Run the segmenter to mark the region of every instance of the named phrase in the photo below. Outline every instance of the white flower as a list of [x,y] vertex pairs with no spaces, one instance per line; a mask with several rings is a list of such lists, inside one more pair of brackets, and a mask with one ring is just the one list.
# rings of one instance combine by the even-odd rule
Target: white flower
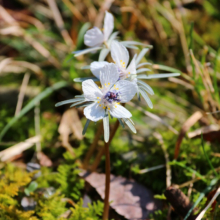
[[108,54],[110,50],[110,46],[113,39],[114,40],[117,36],[118,32],[116,32],[112,33],[112,32],[114,28],[114,19],[112,14],[106,11],[105,14],[104,22],[104,26],[102,30],[98,29],[100,28],[95,27],[87,31],[85,35],[84,36],[84,41],[85,45],[89,46],[90,48],[78,51],[75,51],[73,52],[75,57],[91,52],[96,52],[94,51],[100,50],[99,61],[101,61],[105,59]]
[[106,11],[105,13],[104,24],[103,30],[102,32],[99,28],[95,27],[87,31],[84,37],[84,41],[85,45],[89,46],[90,47],[96,47],[101,45],[105,42],[106,44],[108,40],[111,33],[112,33],[114,26],[114,19],[111,13],[110,13]]
[[128,51],[123,44],[122,44],[117,41],[113,41],[111,45],[111,55],[113,60],[118,67],[118,68],[120,75],[120,79],[125,79],[134,75],[136,76],[136,65],[135,61],[136,57],[136,53],[135,55],[129,65],[128,66],[129,59],[129,55]]
[[[111,45],[111,55],[114,62],[117,67],[119,74],[120,79],[132,78],[132,81],[135,77],[136,79],[136,72],[137,74],[136,67],[136,53],[135,55],[129,65],[128,66],[129,59],[129,55],[128,51],[123,44],[122,44],[117,41],[113,41]],[[101,69],[109,62],[103,61],[95,62],[97,61],[90,63],[90,69],[94,76],[96,76],[99,80],[100,76],[100,73]]]
[[119,80],[118,82],[119,76],[119,72],[118,74],[117,67],[113,64],[108,64],[104,66],[100,75],[100,80],[102,87],[98,87],[93,80],[87,80],[82,83],[82,87],[85,99],[85,101],[92,101],[93,103],[88,106],[84,109],[84,113],[87,119],[93,121],[97,121],[104,118],[106,112],[109,112],[112,117],[119,118],[129,118],[132,116],[130,112],[119,103],[125,103],[131,100],[136,93],[136,89],[135,85],[128,81],[124,80]]
[[[149,68],[139,68],[147,65],[151,65],[151,64],[147,62],[138,64],[150,48],[145,48],[140,52],[138,56],[135,54],[129,65],[129,55],[128,51],[125,46],[117,41],[114,40],[111,44],[111,54],[113,61],[114,61],[118,71],[120,80],[125,80],[125,79],[130,81],[135,85],[137,94],[139,99],[140,99],[140,93],[145,100],[150,108],[153,108],[153,105],[148,95],[148,94],[152,95],[155,93],[152,89],[148,84],[141,80],[139,79],[145,79],[162,78],[174,76],[178,76],[179,74],[180,73],[164,74],[159,74],[143,75],[145,74],[137,75],[140,73],[151,71]],[[90,69],[94,76],[100,79],[100,73],[104,66],[108,64],[108,62],[104,61],[100,61],[102,62],[92,62],[90,66]]]

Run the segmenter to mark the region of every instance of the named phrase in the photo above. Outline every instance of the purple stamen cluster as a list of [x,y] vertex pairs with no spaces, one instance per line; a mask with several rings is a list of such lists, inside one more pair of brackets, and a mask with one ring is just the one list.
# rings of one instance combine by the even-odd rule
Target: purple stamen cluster
[[120,92],[114,91],[116,92],[110,91],[108,92],[107,92],[104,98],[110,103],[115,102],[120,102],[121,101],[119,97],[120,96]]

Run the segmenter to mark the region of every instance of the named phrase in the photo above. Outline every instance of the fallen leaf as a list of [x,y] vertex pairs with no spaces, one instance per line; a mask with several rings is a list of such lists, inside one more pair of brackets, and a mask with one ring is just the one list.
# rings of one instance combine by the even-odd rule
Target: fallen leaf
[[6,161],[15,156],[20,154],[24,151],[31,147],[36,143],[40,141],[40,136],[35,136],[33,137],[28,139],[23,142],[21,142],[15,145],[0,152],[0,157],[1,161]]
[[182,142],[182,140],[184,137],[186,133],[190,128],[191,127],[199,120],[203,117],[203,115],[200,111],[196,111],[194,114],[189,117],[183,125],[182,127],[179,135],[175,146],[175,150],[174,159],[178,159],[177,158],[179,154],[180,146]]
[[[161,208],[161,202],[155,199],[153,193],[149,190],[143,186],[139,184],[133,180],[129,180],[123,177],[111,175],[110,180],[111,180],[110,185],[110,194],[109,198],[110,206],[119,214],[125,217],[126,219],[130,219],[134,220],[139,219],[145,219],[152,213],[160,208]],[[103,200],[104,199],[105,191],[105,174],[101,174],[94,172],[88,175],[86,173],[84,176],[86,181],[93,187],[94,187]]]
[[[174,186],[171,186],[167,188],[164,194],[168,201],[172,206],[177,213],[184,218],[188,212],[192,207],[192,204],[187,196],[179,189]],[[188,220],[195,220],[196,216],[194,216],[194,209],[193,211],[189,217],[188,216]]]
[[78,115],[78,113],[76,109],[72,108],[66,111],[65,111],[61,119],[61,121],[58,130],[61,136],[63,146],[69,149],[69,150],[71,149],[71,145],[69,143],[69,135],[73,133],[75,137],[79,140],[82,140],[83,137],[82,132],[83,129],[82,124]]
[[220,134],[220,126],[215,124],[212,124],[212,125],[201,127],[203,128],[200,128],[188,133],[188,137],[191,138],[201,138],[201,133],[203,136],[203,137],[206,141],[210,141],[218,139],[218,138]]
[[38,152],[37,155],[37,157],[41,166],[51,167],[52,166],[52,162],[49,157],[42,152]]

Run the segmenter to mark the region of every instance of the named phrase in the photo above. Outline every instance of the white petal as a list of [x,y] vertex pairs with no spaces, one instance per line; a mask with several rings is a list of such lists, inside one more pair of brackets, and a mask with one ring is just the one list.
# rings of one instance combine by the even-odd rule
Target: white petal
[[126,71],[128,73],[132,74],[136,74],[136,63],[135,62],[137,54],[136,53],[129,65]]
[[111,35],[108,40],[107,44],[110,46],[112,41],[116,39],[119,32],[115,32],[112,34]]
[[[115,88],[118,88],[117,92],[118,90],[120,93],[120,97],[121,103],[124,103],[129,101],[133,98],[137,91],[137,87],[136,83],[131,82],[127,80],[121,80],[119,81],[115,84]],[[114,89],[113,87],[112,89]]]
[[104,36],[102,32],[99,28],[95,27],[87,31],[85,35],[84,36],[84,41],[85,45],[89,46],[90,47],[100,46],[103,42],[104,40]]
[[110,13],[106,11],[105,13],[104,26],[104,32],[103,30],[104,34],[104,41],[107,41],[109,37],[113,30],[114,26],[114,19],[111,13]]
[[101,97],[102,96],[102,92],[101,91],[98,87],[94,82],[94,81],[90,79],[88,80],[87,80],[83,82],[82,83],[82,88],[84,95],[86,101],[93,101],[97,100],[97,97]]
[[98,50],[102,49],[102,47],[96,47],[92,48],[88,48],[83,50],[71,52],[76,55],[74,55],[75,57],[91,52],[92,53]]
[[146,48],[142,49],[142,50],[139,54],[136,60],[136,64],[140,64],[139,63],[141,60],[149,50],[149,48]]
[[111,54],[112,58],[119,67],[123,69],[126,69],[129,59],[129,55],[128,51],[122,44],[117,41],[113,40],[115,41],[112,41],[111,46]]
[[112,63],[109,63],[107,64],[102,68],[100,76],[100,80],[101,84],[103,87],[108,86],[108,90],[109,89],[116,83],[119,78],[119,73],[116,65]]
[[116,105],[112,106],[110,110],[109,111],[112,116],[116,118],[128,118],[132,117],[132,115],[127,109],[120,105],[118,105],[114,106]]
[[104,61],[108,54],[110,50],[106,48],[103,48],[100,52],[98,61]]
[[99,61],[101,62],[94,61],[96,62],[92,62],[90,66],[90,69],[94,76],[96,76],[99,80],[100,78],[100,72],[103,67],[107,64],[109,63],[105,61]]
[[94,103],[88,106],[84,109],[84,114],[86,118],[92,121],[96,121],[95,122],[103,118],[105,114],[105,109],[104,111],[103,107],[99,106],[99,104],[98,103]]

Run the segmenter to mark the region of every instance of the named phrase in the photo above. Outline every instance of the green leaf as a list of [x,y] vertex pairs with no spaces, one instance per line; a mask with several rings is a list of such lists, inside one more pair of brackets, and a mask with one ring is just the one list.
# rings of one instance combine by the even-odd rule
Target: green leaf
[[38,95],[31,101],[21,110],[17,116],[13,117],[11,121],[4,127],[0,134],[0,142],[6,133],[11,127],[15,123],[23,116],[29,111],[33,108],[35,107],[36,103],[40,102],[42,100],[51,94],[55,91],[66,86],[67,86],[67,82],[61,81],[46,89]]
[[84,24],[81,28],[78,35],[77,39],[76,48],[80,48],[82,45],[84,40],[84,36],[87,30],[90,28],[91,24],[88,22]]
[[90,121],[88,118],[87,120],[82,133],[84,136],[86,132],[89,125]]
[[37,182],[33,181],[32,181],[28,187],[29,192],[33,192],[37,189],[38,185]]

